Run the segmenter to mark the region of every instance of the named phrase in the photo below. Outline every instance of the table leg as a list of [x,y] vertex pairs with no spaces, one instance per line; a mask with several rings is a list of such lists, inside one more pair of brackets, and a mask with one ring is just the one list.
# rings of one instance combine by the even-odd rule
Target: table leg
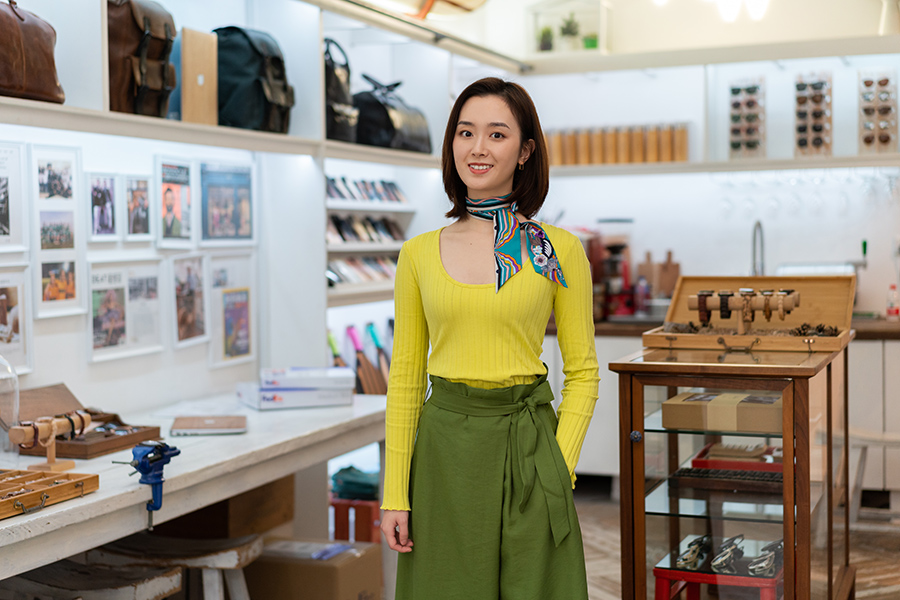
[[670,600],[671,596],[671,580],[661,577],[656,577],[655,584],[655,600]]

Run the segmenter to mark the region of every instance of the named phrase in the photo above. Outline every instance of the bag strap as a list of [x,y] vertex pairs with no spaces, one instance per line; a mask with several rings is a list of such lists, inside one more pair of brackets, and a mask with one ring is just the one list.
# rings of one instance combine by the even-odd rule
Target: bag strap
[[[152,0],[127,0],[129,5],[137,27],[146,33],[148,28],[152,37],[161,40],[165,40],[168,36],[166,26],[172,30],[173,34],[176,30],[174,20],[171,14],[166,9],[156,2]],[[150,23],[149,28],[147,26],[148,18]]]
[[13,13],[20,21],[25,22],[25,18],[18,12],[17,2],[14,0],[8,0],[8,3]]
[[375,89],[374,91],[378,93],[388,93],[392,92],[403,83],[399,81],[391,84],[385,85],[376,80],[372,77],[366,74],[362,74],[362,77],[372,85]]
[[325,48],[325,59],[333,61],[331,50],[332,46],[339,50],[344,60],[343,65],[335,63],[336,66],[341,66],[346,67],[349,73],[349,59],[343,48],[334,40],[330,38],[324,38]]

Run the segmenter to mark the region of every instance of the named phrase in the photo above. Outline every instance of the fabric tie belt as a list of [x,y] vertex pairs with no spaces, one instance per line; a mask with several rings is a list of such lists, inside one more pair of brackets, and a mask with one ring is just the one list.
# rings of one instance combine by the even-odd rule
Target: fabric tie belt
[[427,401],[444,410],[475,417],[510,416],[510,447],[516,455],[512,461],[513,487],[519,490],[519,511],[523,512],[538,479],[546,501],[553,538],[557,547],[571,531],[565,487],[571,482],[560,452],[557,459],[553,452],[556,441],[551,420],[552,410],[538,410],[539,406],[552,403],[553,397],[546,373],[532,383],[497,389],[474,388],[462,383],[455,383],[433,375],[429,376],[433,386],[442,390],[442,394],[434,394]]

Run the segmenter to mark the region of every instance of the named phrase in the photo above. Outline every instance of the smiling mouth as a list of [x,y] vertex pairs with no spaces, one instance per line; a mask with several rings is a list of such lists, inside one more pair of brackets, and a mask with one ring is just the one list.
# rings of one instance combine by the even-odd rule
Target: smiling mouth
[[493,165],[485,164],[481,164],[471,163],[467,166],[471,169],[470,170],[476,173],[484,173],[491,169]]

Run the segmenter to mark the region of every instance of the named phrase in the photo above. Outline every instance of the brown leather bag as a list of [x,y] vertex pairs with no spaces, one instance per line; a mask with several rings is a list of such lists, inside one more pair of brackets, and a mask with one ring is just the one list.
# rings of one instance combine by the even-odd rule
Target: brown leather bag
[[16,6],[15,0],[8,0],[8,4],[0,4],[0,95],[60,103],[64,102],[65,94],[58,80],[54,58],[54,49],[56,41],[56,33],[53,27],[32,13]]
[[151,0],[108,0],[108,35],[110,98],[110,108],[114,111],[165,117],[168,109],[169,96],[175,85],[175,67],[169,60],[176,33],[174,18],[162,6]]

